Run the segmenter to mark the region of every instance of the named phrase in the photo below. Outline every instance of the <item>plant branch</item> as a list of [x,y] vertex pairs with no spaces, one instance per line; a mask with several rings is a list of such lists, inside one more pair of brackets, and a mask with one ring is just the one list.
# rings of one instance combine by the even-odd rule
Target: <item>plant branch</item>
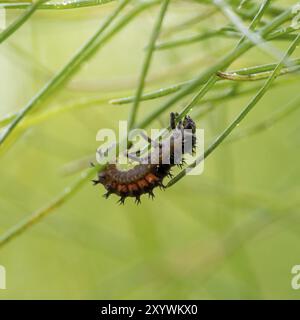
[[25,117],[28,113],[39,106],[46,97],[70,78],[79,68],[86,61],[98,50],[99,46],[104,44],[108,40],[123,27],[133,19],[139,13],[152,5],[156,4],[160,1],[153,1],[145,3],[135,7],[116,24],[106,35],[101,38],[100,36],[129,2],[131,0],[123,0],[113,13],[108,17],[100,28],[96,32],[86,43],[68,62],[29,102],[24,108],[19,111],[16,117],[5,130],[0,139],[0,147],[3,147],[3,144],[16,127]]
[[271,75],[259,91],[251,100],[248,104],[241,112],[225,130],[221,134],[205,151],[200,157],[185,169],[180,172],[177,176],[170,180],[167,186],[168,187],[172,186],[184,177],[190,170],[194,168],[211,154],[241,122],[265,94],[267,92],[271,85],[278,75],[283,67],[284,63],[290,56],[296,48],[299,42],[300,38],[300,33],[293,42],[277,66],[274,70]]
[[245,129],[230,136],[225,143],[230,143],[235,142],[240,140],[262,132],[270,128],[296,111],[300,109],[300,96],[299,96],[294,99],[294,100],[290,102],[280,110],[272,114],[266,119],[259,122],[252,126]]
[[[248,76],[248,81],[257,80],[261,80],[258,76],[253,79],[253,75],[265,72],[274,70],[277,64],[266,64],[257,66],[235,70],[226,73],[221,71],[217,72],[217,75],[222,78],[227,79],[225,75],[232,75],[236,74],[237,78],[241,75]],[[176,84],[166,87],[162,88],[146,93],[141,96],[141,100],[143,101],[155,99],[174,93],[178,91],[185,86],[186,86],[196,80],[192,79],[187,81]],[[128,96],[130,97],[117,98],[110,100],[109,103],[114,104],[125,104],[133,102],[134,96]],[[298,67],[300,67],[300,59],[296,59],[291,61],[295,67],[284,68],[283,74],[295,72]],[[202,84],[205,84],[204,80]],[[220,81],[221,79],[217,79]],[[1,125],[1,119],[0,122]]]
[[33,14],[46,0],[37,0],[37,1],[31,4],[30,5],[26,11],[21,15],[3,31],[0,34],[0,44],[6,40],[8,38],[24,24]]
[[164,18],[169,4],[169,0],[164,0],[163,2],[152,32],[147,48],[145,58],[142,67],[141,73],[140,75],[136,93],[134,99],[132,108],[129,117],[128,126],[130,130],[135,123],[136,118],[137,114],[138,108],[145,84],[145,80],[150,66],[153,54],[156,41],[159,35]]
[[[85,7],[102,5],[116,0],[68,0],[67,2],[65,1],[57,1],[53,2],[49,1],[39,7],[39,9],[70,9],[81,8]],[[2,8],[9,9],[26,9],[31,6],[32,2],[33,1],[20,1],[10,2],[6,1],[0,1],[1,5]]]
[[86,181],[88,179],[92,177],[91,171],[87,171],[82,173],[79,179],[71,186],[67,188],[56,198],[49,203],[49,204],[33,213],[30,216],[26,217],[3,234],[0,237],[0,248],[4,246],[8,242],[22,233],[30,227],[38,222],[46,216],[55,209],[59,207],[64,203],[80,189]]
[[[233,81],[256,81],[264,79],[266,79],[271,75],[273,71],[271,69],[270,71],[266,71],[257,73],[244,74],[240,74],[233,72],[218,72],[217,74],[220,78]],[[279,74],[277,75],[280,76],[285,75],[287,74],[296,72],[300,70],[300,65],[296,65],[298,66],[286,67],[281,69]]]

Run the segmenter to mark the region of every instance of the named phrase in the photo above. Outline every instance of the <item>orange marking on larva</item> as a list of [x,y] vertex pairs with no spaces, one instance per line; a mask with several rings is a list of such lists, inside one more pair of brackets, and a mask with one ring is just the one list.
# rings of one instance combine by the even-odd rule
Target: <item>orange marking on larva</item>
[[129,192],[133,192],[138,191],[138,186],[134,183],[132,183],[127,186],[129,191]]
[[121,193],[126,193],[127,191],[127,186],[122,184],[119,184],[117,187],[118,192]]
[[153,182],[159,181],[159,178],[154,175],[155,174],[150,173],[146,175],[145,178],[150,184],[155,183]]
[[138,186],[142,189],[143,189],[148,186],[148,182],[146,180],[142,179],[141,179],[137,181]]

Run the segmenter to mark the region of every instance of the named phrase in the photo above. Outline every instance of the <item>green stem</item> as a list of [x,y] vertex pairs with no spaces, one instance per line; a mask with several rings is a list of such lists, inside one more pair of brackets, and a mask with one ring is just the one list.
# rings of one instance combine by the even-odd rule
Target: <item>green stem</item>
[[205,151],[201,156],[197,158],[194,162],[185,169],[180,172],[176,177],[169,181],[167,187],[169,187],[176,183],[184,177],[190,170],[194,168],[211,154],[241,122],[265,94],[268,90],[276,78],[279,74],[286,60],[293,52],[296,48],[299,42],[300,38],[300,33],[293,42],[279,63],[263,86],[255,96],[251,100],[248,104],[241,112],[223,132]]
[[291,102],[287,104],[284,108],[275,113],[270,115],[266,120],[263,120],[256,124],[232,135],[226,142],[228,143],[235,142],[241,139],[246,138],[264,131],[270,128],[274,125],[280,121],[284,119],[296,111],[299,110],[300,106],[300,96],[299,96]]
[[21,15],[3,31],[0,34],[0,44],[4,41],[9,37],[23,25],[32,15],[42,4],[44,2],[48,0],[38,0],[30,5],[26,11]]
[[[230,27],[226,27],[218,30],[211,31],[201,34],[171,41],[168,41],[157,44],[155,48],[157,50],[162,50],[180,46],[192,44],[196,42],[220,36],[224,36],[236,38],[241,36],[241,33],[234,28]],[[269,34],[264,38],[260,39],[268,41],[276,39],[281,40],[290,40],[290,39],[294,40],[294,36],[292,35],[286,38],[287,35],[292,32],[295,32],[295,28],[291,27],[287,27],[280,30],[278,30],[273,33]],[[254,30],[260,21],[260,17],[265,13],[270,4],[270,0],[265,0],[261,6],[255,18],[252,22],[249,28],[250,30]],[[244,35],[240,42],[243,42],[247,37]],[[253,22],[257,20],[259,22]]]
[[[193,79],[182,82],[166,87],[151,91],[142,95],[141,97],[141,101],[151,100],[163,97],[176,92],[190,84],[196,81],[196,79]],[[276,64],[265,64],[263,65],[240,69],[229,72],[231,73],[235,73],[239,75],[248,75],[251,77],[252,74],[265,72],[266,71],[272,71],[276,66]],[[125,104],[130,103],[134,101],[134,96],[125,97],[116,99],[109,100],[109,103],[114,104]],[[294,59],[296,60],[291,60],[291,64],[295,67],[290,67],[283,70],[287,71],[284,73],[294,72],[298,65],[300,66],[300,59]],[[218,75],[222,77],[225,72],[218,72]],[[206,82],[205,78],[200,85]]]
[[[186,87],[184,87],[176,94],[169,100],[159,108],[154,111],[141,122],[138,126],[140,128],[146,127],[146,126],[174,104],[196,89],[200,84],[204,83],[214,74],[221,70],[226,68],[234,61],[247,51],[255,45],[247,39],[247,40],[227,54],[225,57],[220,60],[213,66],[209,68],[203,72],[196,78],[194,82],[189,83]],[[281,25],[293,16],[291,8],[290,8],[277,17],[271,22],[260,30],[260,36],[263,37]]]
[[[170,94],[174,93],[178,91],[185,86],[195,81],[195,79],[191,79],[193,80],[190,80],[179,83],[163,88],[146,93],[141,96],[141,100],[143,101],[150,100],[166,96]],[[130,103],[134,101],[134,96],[128,96],[130,97],[126,97],[115,99],[110,100],[109,103],[114,104],[125,104]]]
[[129,116],[128,126],[130,130],[135,123],[136,118],[139,104],[145,84],[145,80],[150,66],[153,54],[156,41],[159,35],[164,18],[169,4],[169,0],[164,0],[163,2],[152,32],[147,49],[140,76],[135,97],[133,103],[132,109]]
[[264,0],[256,16],[251,24],[249,28],[246,27],[240,17],[235,13],[230,5],[226,0],[213,0],[213,2],[223,13],[231,22],[236,28],[238,30],[243,34],[243,38],[240,40],[239,45],[246,40],[250,41],[254,44],[259,48],[263,50],[268,54],[276,58],[278,56],[276,48],[269,44],[265,43],[263,38],[261,34],[253,32],[254,29],[259,22],[260,22],[261,18],[268,7],[270,3],[270,0]]
[[17,236],[25,231],[30,227],[39,221],[46,216],[52,211],[56,208],[60,206],[64,203],[78,191],[82,187],[86,180],[92,177],[91,171],[87,171],[82,173],[79,179],[71,186],[67,188],[55,199],[49,203],[49,204],[33,213],[6,231],[0,238],[0,247],[4,246],[4,245]]
[[[65,1],[58,1],[50,2],[50,1],[40,6],[39,9],[70,9],[81,8],[85,7],[102,5],[116,0],[68,0],[67,2]],[[25,0],[26,1],[17,1],[12,3],[10,2],[4,1],[0,1],[1,5],[2,8],[9,9],[26,9],[31,6],[32,2],[33,1],[29,1]]]
[[169,28],[170,29],[165,30],[162,34],[164,37],[173,33],[177,31],[181,31],[195,24],[202,22],[207,19],[209,18],[217,12],[217,8],[213,8],[209,10],[206,10],[198,15],[184,22]]
[[[220,28],[222,29],[207,32],[192,36],[185,37],[170,41],[166,41],[158,43],[155,47],[155,50],[164,50],[182,46],[193,44],[200,41],[211,39],[217,37],[238,38],[240,38],[242,34],[236,30],[232,28]],[[264,41],[279,40],[294,40],[295,36],[289,34],[296,30],[290,27],[270,34],[264,38],[261,39]]]
[[195,80],[184,87],[176,94],[159,108],[153,112],[148,116],[140,123],[139,123],[138,127],[143,127],[155,119],[161,114],[168,109],[174,104],[196,89],[202,84],[209,80],[210,77],[214,74],[230,65],[231,63],[248,50],[252,46],[250,42],[246,42],[240,46],[237,50],[233,50],[211,67],[207,69],[198,76]]
[[[232,72],[221,72],[221,71],[216,74],[223,79],[235,81],[256,81],[264,79],[267,79],[272,73],[272,71],[268,71],[243,75],[238,73]],[[279,76],[299,71],[300,70],[300,66],[298,65],[296,66],[282,68],[278,76]]]
[[193,36],[185,37],[183,38],[171,41],[167,41],[159,43],[155,46],[155,50],[163,50],[170,49],[176,47],[192,44],[196,42],[205,40],[221,36],[227,36],[240,37],[240,33],[232,30],[228,30],[227,28],[220,28],[222,29],[209,31]]
[[[264,0],[264,1],[260,7],[257,13],[254,18],[249,27],[249,32],[254,31],[259,24],[264,14],[269,6],[271,2],[271,0]],[[239,45],[247,39],[247,37],[245,34],[241,39],[238,44]]]
[[[230,76],[236,75],[238,79],[238,77],[244,75],[249,77],[249,81],[253,81],[253,75],[265,72],[274,70],[277,64],[266,64],[257,66],[235,70],[228,72],[223,72],[219,71],[217,74],[222,78],[227,79],[225,75],[232,75]],[[184,87],[196,80],[194,79],[172,85],[168,87],[162,88],[146,93],[142,95],[141,100],[143,101],[160,98],[178,91],[183,87]],[[134,96],[125,97],[116,99],[109,100],[109,103],[114,104],[125,104],[130,103],[134,100]],[[291,60],[294,67],[284,68],[281,74],[291,73],[296,71],[300,66],[300,59]],[[258,74],[256,80],[260,80]],[[1,125],[1,119],[0,122]]]
[[[221,106],[222,105],[224,105],[223,103],[228,100],[233,100],[231,99],[239,98],[245,95],[248,95],[253,92],[257,92],[257,90],[261,87],[257,85],[242,90],[231,88],[233,89],[228,92],[228,90],[221,94],[217,95],[211,97],[206,99],[202,99],[200,103],[196,106],[202,106],[206,104],[208,106],[200,108],[194,117],[196,120],[206,115],[214,110],[220,106],[215,102],[222,102]],[[276,87],[280,84],[282,86],[287,85],[292,81],[288,81],[281,83],[279,81],[273,83],[271,88],[270,89],[270,90]],[[296,79],[291,79],[294,81],[298,81],[298,79],[294,78]]]
[[218,79],[216,75],[212,75],[210,79],[207,82],[200,90],[192,99],[183,109],[179,114],[176,120],[180,120],[181,119],[186,115],[187,115],[194,105],[196,105],[199,100],[212,88],[217,81]]
[[134,8],[126,15],[108,32],[101,39],[101,35],[117,16],[130,0],[123,0],[113,13],[107,18],[103,24],[97,31],[75,55],[69,61],[32,99],[17,115],[16,117],[5,130],[0,139],[0,147],[2,147],[5,141],[17,126],[25,117],[28,113],[41,104],[41,103],[46,97],[70,78],[79,68],[86,61],[98,50],[99,46],[104,44],[108,40],[118,31],[133,19],[139,13],[152,5],[156,4],[160,1],[155,1],[144,3]]

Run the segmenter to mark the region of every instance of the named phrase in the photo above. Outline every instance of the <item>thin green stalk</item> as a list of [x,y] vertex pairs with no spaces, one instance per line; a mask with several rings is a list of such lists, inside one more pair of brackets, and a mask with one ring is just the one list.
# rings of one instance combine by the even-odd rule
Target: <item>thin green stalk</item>
[[[154,99],[161,98],[176,92],[195,81],[197,79],[193,79],[185,81],[176,84],[170,85],[170,86],[151,91],[146,93],[141,96],[141,101],[151,100]],[[239,69],[230,72],[235,73],[243,75],[250,75],[254,73],[258,73],[266,71],[272,71],[276,66],[276,64],[266,64],[261,66]],[[125,104],[133,102],[135,96],[128,96],[130,97],[117,98],[109,101],[110,104]],[[291,60],[291,65],[294,66],[300,65],[300,59]],[[205,80],[201,83],[201,84],[205,84]],[[293,69],[292,66],[288,71]],[[220,72],[221,77],[223,72]],[[293,40],[295,39],[293,36]]]
[[176,120],[180,120],[181,119],[186,115],[187,115],[194,105],[196,105],[199,100],[212,88],[217,81],[218,79],[216,75],[212,75],[210,79],[207,82],[192,99],[183,109],[179,114]]
[[10,123],[11,123],[13,119],[15,119],[17,114],[15,113],[10,113],[12,114],[8,114],[4,116],[4,117],[0,119],[0,129],[6,126]]
[[[292,202],[285,206],[267,208],[253,210],[249,215],[250,218],[245,220],[246,221],[233,228],[223,237],[216,243],[210,244],[208,254],[203,256],[203,258],[194,266],[195,270],[202,270],[202,279],[197,279],[197,285],[204,285],[203,282],[207,281],[211,276],[215,275],[216,271],[220,269],[225,261],[228,262],[231,257],[235,254],[252,239],[259,235],[261,231],[275,223],[279,222],[287,218],[287,217],[296,216],[299,205],[299,200],[295,198]],[[190,271],[189,275],[193,277],[193,281],[195,281],[195,276]],[[177,256],[181,254],[181,252],[177,252]]]
[[[150,100],[166,96],[170,94],[174,93],[178,91],[189,84],[195,81],[195,79],[194,79],[182,82],[166,87],[146,93],[141,96],[141,100],[143,101]],[[110,100],[109,103],[112,104],[125,104],[130,103],[134,101],[134,96],[130,96],[128,97],[118,98]]]
[[[180,114],[177,119],[183,118],[182,117],[187,114],[196,103],[210,90],[217,80],[217,76],[213,75],[211,77],[203,88],[196,95],[192,100],[184,109]],[[235,54],[240,54],[239,50],[243,49],[244,45],[247,44],[246,42],[242,43],[240,41],[236,48],[232,51],[232,56]],[[277,20],[274,24],[274,28],[276,28],[276,24],[286,18],[282,17],[279,17],[278,22]],[[142,126],[146,126],[147,124],[149,117],[140,125]],[[254,18],[255,19],[260,19],[259,15]],[[252,46],[248,46],[250,47],[245,49],[246,51]],[[264,34],[264,28],[261,33]],[[159,112],[163,111],[162,110],[162,109],[157,111]],[[227,61],[225,58],[225,62],[223,63],[227,63]],[[151,114],[150,116],[151,122],[155,117],[151,120]],[[225,68],[226,65],[221,66]],[[158,112],[157,116],[160,114]]]
[[[195,81],[195,79],[194,79],[182,82],[172,85],[171,86],[159,89],[143,94],[141,98],[142,101],[157,99],[168,95],[174,93],[178,91],[185,86]],[[249,68],[244,68],[239,70],[231,71],[232,73],[234,72],[240,74],[251,74],[253,71],[258,73],[260,71],[258,71],[260,67],[261,67],[263,71],[266,65],[263,65],[261,66]],[[128,96],[130,97],[116,98],[109,101],[110,104],[125,104],[133,102],[134,96]],[[202,82],[201,85],[205,84],[205,81]],[[218,79],[219,82],[223,79]],[[1,119],[0,121],[0,128],[1,126]],[[299,64],[300,66],[300,62],[299,60]]]
[[241,112],[233,121],[214,142],[207,148],[203,154],[199,157],[190,165],[185,169],[180,172],[177,176],[170,180],[167,186],[168,187],[172,186],[184,177],[188,173],[190,169],[194,168],[211,154],[241,122],[265,94],[268,90],[280,72],[287,58],[291,57],[290,56],[296,48],[299,42],[300,38],[300,33],[289,48],[272,73],[272,74],[268,79],[263,86],[259,91],[251,100],[248,104]]
[[184,22],[177,25],[171,27],[163,32],[162,35],[164,37],[178,31],[181,31],[193,25],[204,21],[209,18],[213,15],[218,11],[216,8],[213,8],[209,10],[206,10],[198,15]]
[[[234,11],[240,14],[244,17],[252,20],[255,15],[259,9],[260,5],[251,1],[249,1],[249,6],[244,6],[244,8],[241,8],[240,4],[240,0],[235,1],[233,0],[229,0],[228,2],[232,7]],[[283,7],[272,5],[268,11],[267,10],[266,14],[272,17],[277,16],[283,13],[285,10]],[[204,3],[209,5],[213,5],[213,1],[209,0],[195,0],[201,4]]]
[[[109,100],[109,97],[101,96],[103,97],[97,97],[88,99],[82,98],[84,99],[76,99],[75,101],[71,101],[67,103],[60,104],[50,108],[44,111],[31,114],[26,118],[22,124],[18,127],[23,130],[31,126],[39,124],[44,121],[48,120],[51,118],[61,114],[93,106],[101,106]],[[0,120],[0,128],[5,125],[5,123],[10,122],[15,117],[15,113]]]
[[240,140],[262,132],[270,128],[279,122],[292,114],[296,111],[300,109],[300,95],[293,100],[293,101],[289,103],[284,107],[280,110],[270,115],[267,119],[260,122],[239,132],[237,132],[229,137],[226,142],[227,143],[235,142]]
[[126,15],[108,32],[101,38],[102,34],[127,4],[131,0],[123,0],[113,13],[107,18],[103,24],[97,31],[75,55],[69,61],[28,103],[17,115],[17,116],[5,130],[0,139],[0,147],[2,147],[5,141],[17,126],[25,117],[28,113],[41,104],[42,101],[51,93],[71,77],[79,68],[86,61],[98,50],[99,46],[104,44],[108,40],[123,27],[133,19],[139,13],[153,5],[159,3],[159,1],[153,1],[142,4],[134,8]]
[[[218,77],[215,75],[213,75],[201,89],[192,100],[180,113],[178,117],[178,119],[182,119],[185,115],[187,115],[192,108],[215,84],[218,80]],[[254,18],[250,25],[249,29],[254,31],[254,29],[261,19],[268,5],[269,1],[270,0],[265,0],[267,1],[264,1],[260,9],[257,14]],[[235,49],[237,51],[242,46],[243,42],[245,42],[246,38],[244,35],[238,43]]]
[[14,119],[6,129],[0,138],[0,148],[3,144],[16,127],[32,109],[36,108],[47,95],[56,88],[69,78],[80,66],[86,59],[90,52],[92,46],[95,45],[99,38],[106,29],[113,21],[130,0],[123,0],[119,5],[114,12],[110,15],[96,32],[83,46],[68,62],[61,70],[57,72],[55,76],[34,96],[24,108],[19,111]]
[[[220,106],[215,102],[222,102],[222,106],[225,101],[230,100],[237,98],[240,98],[241,96],[248,95],[251,93],[255,92],[261,87],[257,85],[246,89],[240,90],[232,88],[233,89],[228,92],[223,93],[206,99],[202,99],[200,103],[199,104],[200,105],[208,104],[209,105],[204,108],[200,108],[198,112],[193,116],[196,120],[197,119],[201,118],[214,110]],[[290,83],[290,81],[281,82],[277,81],[278,82],[274,82],[269,90],[270,90],[276,87],[280,84],[282,86],[286,85]],[[298,79],[293,79],[293,81],[298,81]]]
[[67,188],[56,198],[49,203],[49,204],[33,213],[30,216],[26,217],[21,221],[8,230],[0,236],[0,247],[2,247],[11,240],[28,229],[30,227],[35,224],[55,209],[59,207],[64,203],[71,197],[80,190],[80,189],[86,181],[86,180],[91,178],[93,175],[91,171],[87,171],[82,173],[79,179],[71,186]]
[[[201,89],[193,98],[190,103],[188,103],[184,109],[180,112],[178,116],[178,120],[183,118],[186,114],[187,115],[194,105],[211,89],[218,80],[218,76],[214,74]],[[266,9],[269,2],[268,0],[263,2],[258,12],[251,23],[249,29],[254,30],[255,26],[258,24],[262,17]],[[234,50],[234,52],[239,50],[240,49],[247,39],[244,35],[238,43]]]
[[276,48],[269,44],[265,43],[263,38],[260,34],[253,32],[253,29],[260,20],[260,19],[270,3],[270,0],[265,0],[262,4],[259,11],[254,20],[254,25],[253,22],[249,29],[244,24],[240,18],[233,10],[229,4],[224,0],[213,0],[213,2],[223,13],[232,23],[244,36],[241,40],[239,44],[246,40],[246,38],[254,44],[259,48],[265,51],[267,54],[276,58],[282,54]]
[[[67,2],[65,1],[57,1],[53,2],[49,1],[41,6],[39,9],[70,9],[81,8],[85,7],[102,5],[116,0],[68,0]],[[26,9],[31,6],[32,2],[33,1],[29,1],[25,0],[27,1],[15,1],[17,2],[0,1],[1,5],[2,8],[9,9]]]
[[37,0],[37,1],[31,4],[30,5],[27,10],[10,24],[5,30],[0,33],[0,44],[8,38],[22,26],[32,15],[46,0]]
[[102,98],[86,99],[78,100],[75,102],[71,102],[67,104],[60,105],[53,107],[41,112],[34,113],[27,117],[16,129],[11,136],[9,140],[0,150],[0,156],[6,152],[14,143],[25,131],[27,129],[36,125],[40,125],[42,123],[51,119],[52,118],[67,112],[73,111],[89,107],[96,106],[98,107],[104,104],[104,102],[107,103],[107,98]]
[[233,30],[228,30],[228,28],[220,28],[219,30],[215,30],[204,32],[200,34],[192,36],[181,38],[176,40],[160,42],[155,46],[155,50],[163,50],[170,49],[176,47],[183,46],[195,43],[196,42],[205,40],[210,39],[216,37],[223,36],[227,35],[235,37],[240,37],[240,33]]
[[[214,85],[217,81],[218,79],[217,77],[213,72],[211,76],[206,83],[200,90],[186,106],[179,114],[177,118],[177,120],[182,119],[192,108]],[[236,59],[235,53],[239,55],[238,56],[243,53],[244,48],[244,46],[246,51],[252,46],[250,41],[247,42],[245,37],[244,36],[232,52],[230,58],[229,56],[228,62],[225,57],[224,64],[220,69],[223,68],[227,67],[227,64],[229,64]],[[260,20],[262,16],[262,12],[264,12],[265,11],[267,7],[268,1],[264,1],[262,5],[260,10],[259,10],[257,15],[254,18],[250,26],[250,28],[254,28],[258,23]],[[146,123],[142,123],[142,126],[146,126]],[[230,61],[230,60],[234,56],[234,60]],[[250,45],[248,49],[246,44]],[[261,35],[265,32],[261,31]],[[170,129],[171,128],[167,128],[165,131]]]
[[264,38],[267,40],[273,40],[277,38],[283,38],[285,36],[289,35],[292,37],[288,38],[286,39],[288,40],[292,39],[294,40],[297,35],[290,35],[290,33],[298,32],[299,28],[290,27],[286,27],[275,31],[269,34]]
[[[249,27],[249,32],[254,31],[260,22],[264,14],[268,8],[271,2],[271,0],[264,0],[257,13],[254,18]],[[247,39],[246,33],[241,39],[238,44],[239,45]]]
[[[141,100],[149,100],[159,98],[179,91],[185,89],[189,92],[193,90],[189,90],[194,87],[193,84],[197,87],[197,83],[199,85],[204,84],[207,80],[207,75],[201,74],[198,81],[197,78],[172,85],[168,87],[162,88],[142,95]],[[279,26],[292,17],[292,14],[290,8],[282,14],[274,19],[271,23],[267,25],[263,28],[261,33],[263,37],[267,35]],[[115,104],[120,104],[131,103],[134,97],[123,97],[125,98],[115,99],[111,100],[110,103]],[[225,65],[225,61],[228,57],[221,59],[220,65],[222,66]],[[161,108],[163,113],[165,108],[169,108],[165,106]],[[215,72],[220,71],[221,67]],[[183,93],[181,94],[184,96],[187,94]],[[209,70],[207,72],[213,74]],[[161,112],[157,111],[158,115]],[[173,102],[169,101],[168,104]],[[251,47],[251,43],[249,47]]]
[[145,80],[150,66],[153,54],[156,41],[159,35],[164,18],[169,4],[169,0],[164,0],[162,4],[161,9],[159,13],[156,21],[154,25],[152,33],[150,37],[149,43],[147,47],[145,58],[143,63],[141,73],[140,75],[136,93],[131,111],[129,117],[128,126],[130,130],[135,123],[136,118],[139,105],[145,84]]
[[[251,76],[252,74],[256,74],[272,71],[276,68],[277,64],[276,63],[272,63],[270,64],[266,64],[250,67],[243,68],[230,71],[228,72],[232,74],[235,73],[236,73],[239,75],[247,75]],[[300,66],[300,59],[298,58],[296,59],[291,60],[294,66]]]
[[[206,32],[196,35],[184,37],[174,40],[168,41],[164,41],[159,43],[155,46],[155,50],[164,50],[182,46],[190,45],[200,41],[211,39],[216,37],[220,37],[224,38],[225,37],[234,39],[242,37],[242,33],[233,28],[224,27],[217,30],[210,31]],[[296,30],[290,27],[279,31],[279,30],[262,38],[262,41],[281,40],[293,40],[297,35],[289,35]]]
[[[98,97],[90,99],[76,99],[76,101],[73,101],[56,106],[50,108],[42,112],[33,113],[29,115],[26,119],[19,127],[27,127],[30,125],[38,123],[43,119],[43,120],[58,114],[74,110],[75,109],[79,109],[87,107],[94,105],[101,104],[108,101],[109,97],[105,98],[106,97]],[[16,118],[17,113],[14,113],[7,115],[0,120],[0,129],[11,123],[12,120]]]
[[[192,99],[186,106],[179,114],[176,119],[176,121],[178,121],[184,117],[192,108],[193,106],[197,104],[200,99],[213,87],[217,80],[218,79],[216,75],[213,75],[207,82]],[[160,135],[161,136],[168,131],[172,129],[171,128],[169,125],[166,129],[160,131],[160,132],[156,138],[156,139],[153,140],[159,139]],[[148,147],[148,146],[142,150],[141,149],[142,154]]]
[[161,114],[168,109],[174,104],[196,89],[202,84],[209,80],[212,75],[228,66],[236,59],[248,50],[252,45],[248,41],[240,46],[237,50],[233,50],[211,67],[202,72],[195,80],[184,87],[179,91],[170,99],[160,107],[149,115],[140,123],[139,123],[138,127],[143,127],[155,119]]
[[[267,79],[272,73],[272,71],[268,71],[244,75],[232,72],[221,72],[221,71],[216,74],[223,79],[234,81],[256,81],[264,79]],[[300,66],[298,65],[296,66],[282,68],[278,76],[286,75],[287,74],[296,72],[300,70]]]

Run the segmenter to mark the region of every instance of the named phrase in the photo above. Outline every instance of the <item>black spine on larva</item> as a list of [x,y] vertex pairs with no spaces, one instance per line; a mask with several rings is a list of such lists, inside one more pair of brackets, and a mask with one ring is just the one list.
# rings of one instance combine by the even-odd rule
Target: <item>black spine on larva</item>
[[[120,196],[119,203],[124,204],[126,197],[135,197],[135,201],[138,205],[141,201],[140,201],[141,194],[148,194],[150,198],[154,198],[153,189],[158,186],[163,189],[164,188],[163,181],[164,177],[172,177],[171,170],[173,166],[177,165],[181,167],[184,163],[183,155],[185,151],[185,140],[181,139],[180,149],[182,149],[180,155],[180,163],[178,163],[175,154],[175,142],[177,142],[179,138],[184,136],[184,130],[190,130],[192,133],[192,142],[191,149],[186,152],[193,153],[196,145],[196,126],[193,120],[188,116],[186,115],[182,122],[181,120],[176,124],[177,113],[170,113],[170,125],[172,132],[168,139],[171,141],[163,141],[155,147],[159,149],[159,164],[143,164],[142,158],[140,164],[127,171],[120,171],[115,164],[109,164],[104,171],[98,173],[98,180],[93,180],[94,184],[103,184],[107,191],[104,197],[107,198],[113,193]],[[163,146],[170,146],[169,154],[170,156],[170,162],[165,165],[162,161],[164,154],[168,150]],[[151,154],[146,157],[152,159]],[[152,140],[147,137],[148,142]]]

